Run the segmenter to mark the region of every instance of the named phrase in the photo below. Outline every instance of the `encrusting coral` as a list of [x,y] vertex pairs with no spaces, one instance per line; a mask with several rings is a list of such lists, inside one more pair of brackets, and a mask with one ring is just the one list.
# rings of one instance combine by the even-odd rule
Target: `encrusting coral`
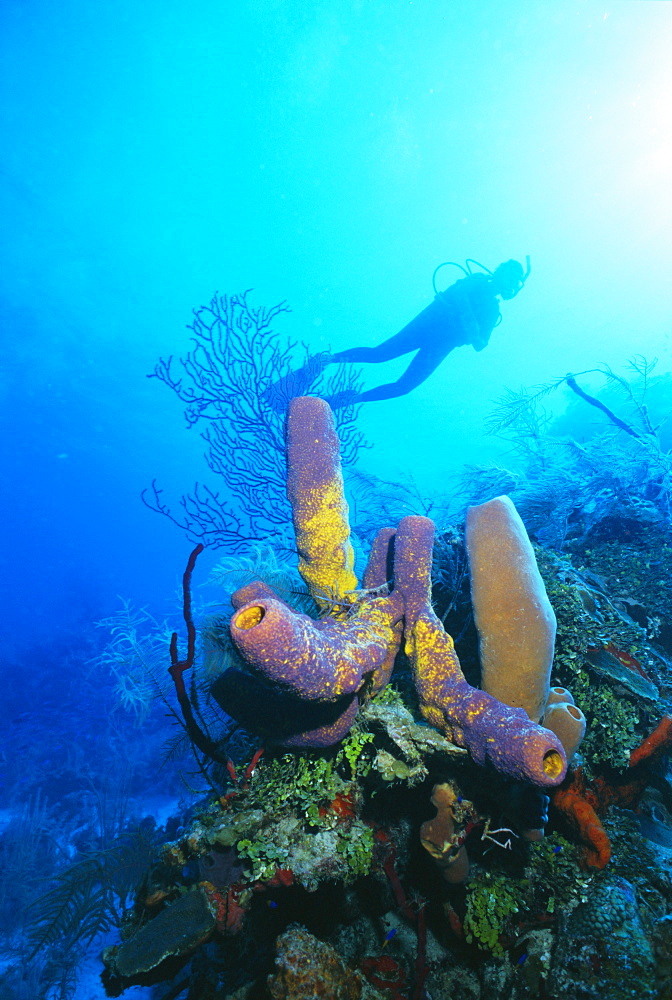
[[292,925],[276,941],[276,973],[268,978],[269,993],[273,1000],[313,1000],[319,996],[324,1000],[358,1000],[362,995],[362,981],[359,975],[346,967],[334,949],[311,934],[299,925]]
[[128,941],[106,951],[105,960],[116,976],[123,978],[132,978],[158,967],[169,958],[189,953],[211,936],[216,924],[216,911],[207,891],[208,883],[203,883],[198,887],[187,892],[169,907],[163,910]]

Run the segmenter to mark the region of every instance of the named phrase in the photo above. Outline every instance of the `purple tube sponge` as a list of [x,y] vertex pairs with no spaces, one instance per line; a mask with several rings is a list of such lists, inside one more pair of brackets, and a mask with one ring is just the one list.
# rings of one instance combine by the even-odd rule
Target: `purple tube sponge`
[[[344,738],[354,722],[362,696],[371,697],[388,683],[401,640],[403,612],[397,596],[385,597],[364,596],[348,609],[348,618],[336,617],[316,620],[295,611],[262,582],[255,581],[233,594],[232,601],[235,611],[230,624],[230,631],[234,644],[253,673],[249,676],[237,670],[227,670],[213,692],[224,708],[236,717],[241,715],[234,703],[269,700],[269,692],[274,692],[278,712],[284,713],[285,725],[293,717],[297,724],[278,741],[284,746],[303,747],[322,747],[331,745]],[[383,555],[389,545],[390,531],[380,532],[365,573],[365,582],[373,588],[384,582]],[[314,727],[307,721],[316,717],[328,716],[328,721]],[[293,699],[282,706],[281,695]],[[256,678],[263,678],[264,686],[255,685]],[[248,714],[244,704],[241,712]]]
[[282,602],[266,598],[246,605],[236,612],[231,621],[230,630],[235,645],[249,666],[282,689],[308,700],[332,701],[346,694],[357,693],[368,676],[373,690],[380,690],[388,681],[400,640],[400,615],[395,603],[386,598],[364,599],[347,620],[329,619],[314,620],[306,615],[295,612]]
[[[220,703],[236,716],[232,702],[256,691],[259,698],[271,690],[292,698],[298,719],[296,700],[306,704],[306,719],[332,704],[335,710],[326,724],[295,731],[279,740],[286,746],[326,746],[343,738],[352,725],[362,697],[370,697],[387,685],[401,640],[402,612],[397,598],[367,593],[371,589],[384,589],[392,528],[383,530],[374,543],[364,577],[365,591],[358,591],[339,453],[339,443],[331,410],[325,401],[316,397],[300,397],[290,402],[287,425],[287,484],[299,556],[299,570],[319,608],[329,615],[317,620],[297,612],[276,597],[271,588],[256,580],[232,596],[235,611],[229,628],[234,644],[253,674],[247,677],[238,671],[218,686]],[[263,680],[265,687],[253,686],[255,678]]]
[[[327,746],[343,738],[354,721],[361,700],[375,694],[388,682],[403,633],[425,718],[460,746],[467,748],[479,764],[489,762],[504,773],[545,787],[560,783],[567,767],[560,740],[551,732],[530,721],[523,709],[508,707],[489,694],[471,687],[464,678],[451,640],[431,607],[431,560],[434,528],[430,519],[419,517],[405,517],[396,529],[382,528],[373,544],[364,576],[364,591],[357,588],[336,433],[329,405],[317,397],[300,397],[290,403],[287,430],[288,488],[303,578],[326,617],[316,620],[295,611],[258,580],[233,595],[234,614],[230,626],[232,640],[251,671],[227,670],[217,682],[216,698],[235,717],[259,715],[263,699],[286,726],[278,742],[287,746]],[[388,580],[393,579],[392,593],[386,593]]]
[[329,610],[334,608],[334,600],[342,604],[354,603],[358,582],[354,572],[354,554],[350,539],[348,508],[345,498],[340,456],[340,445],[332,412],[326,401],[318,397],[305,396],[293,399],[289,405],[286,430],[287,468],[287,492],[291,507],[299,559],[299,571],[319,607]]
[[566,770],[566,758],[561,744],[555,734],[530,721],[523,709],[506,706],[492,696],[469,685],[463,675],[452,641],[432,609],[430,576],[434,526],[428,518],[412,516],[400,521],[395,538],[395,592],[402,596],[405,612],[404,634],[407,654],[411,661],[422,712],[426,719],[455,743],[468,749],[476,762],[482,764],[489,762],[498,770],[514,778],[526,780],[543,787],[558,785],[563,780]]

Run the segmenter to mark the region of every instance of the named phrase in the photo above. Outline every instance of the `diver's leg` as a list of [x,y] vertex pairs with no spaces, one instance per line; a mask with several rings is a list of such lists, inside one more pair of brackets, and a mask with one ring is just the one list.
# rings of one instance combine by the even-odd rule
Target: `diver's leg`
[[296,396],[304,395],[309,391],[312,384],[327,366],[332,363],[333,358],[329,351],[325,351],[309,356],[304,365],[270,384],[261,394],[261,398],[276,412],[285,413],[289,400]]
[[442,305],[437,306],[435,300],[396,334],[375,347],[357,347],[334,354],[330,359],[336,363],[382,363],[427,346],[431,346],[443,333],[441,322],[445,325],[445,318]]
[[419,344],[413,343],[409,344],[404,329],[397,334],[375,347],[357,347],[336,353],[332,357],[332,363],[381,363],[393,359],[418,348]]
[[398,397],[407,394],[421,384],[434,372],[450,351],[446,350],[438,350],[424,349],[419,351],[403,374],[395,382],[382,385],[359,394],[357,400],[358,402],[377,401]]
[[432,309],[433,304],[415,318],[400,331],[376,347],[357,347],[334,354],[324,352],[311,356],[305,365],[273,383],[263,392],[262,397],[272,408],[279,412],[285,412],[289,400],[294,396],[303,394],[308,391],[311,384],[328,365],[335,363],[381,363],[419,349],[427,338],[428,322],[428,310]]
[[396,382],[385,384],[358,394],[351,390],[346,390],[327,399],[333,409],[337,409],[347,405],[357,404],[369,401],[379,401],[398,397],[406,394],[426,380],[440,364],[450,351],[450,349],[432,350],[425,349],[418,352],[407,369]]

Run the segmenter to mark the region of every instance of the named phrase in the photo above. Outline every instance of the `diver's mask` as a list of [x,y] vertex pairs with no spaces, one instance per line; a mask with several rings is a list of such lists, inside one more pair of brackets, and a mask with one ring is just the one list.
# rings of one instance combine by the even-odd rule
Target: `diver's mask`
[[509,300],[515,297],[523,287],[530,273],[531,268],[530,255],[526,255],[526,271],[518,261],[510,260],[498,266],[492,276],[497,287],[496,291],[504,300]]

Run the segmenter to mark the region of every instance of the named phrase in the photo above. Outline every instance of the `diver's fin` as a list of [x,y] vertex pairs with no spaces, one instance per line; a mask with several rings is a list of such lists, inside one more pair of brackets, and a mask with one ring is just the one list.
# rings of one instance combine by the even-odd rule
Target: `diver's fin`
[[277,412],[284,412],[290,400],[295,397],[308,394],[310,387],[323,371],[333,360],[332,354],[328,350],[308,357],[306,363],[298,369],[289,373],[270,385],[261,395],[262,400]]
[[326,397],[326,401],[330,406],[332,410],[337,410],[356,403],[358,400],[360,394],[355,390],[351,389],[347,389],[339,392],[330,397]]

